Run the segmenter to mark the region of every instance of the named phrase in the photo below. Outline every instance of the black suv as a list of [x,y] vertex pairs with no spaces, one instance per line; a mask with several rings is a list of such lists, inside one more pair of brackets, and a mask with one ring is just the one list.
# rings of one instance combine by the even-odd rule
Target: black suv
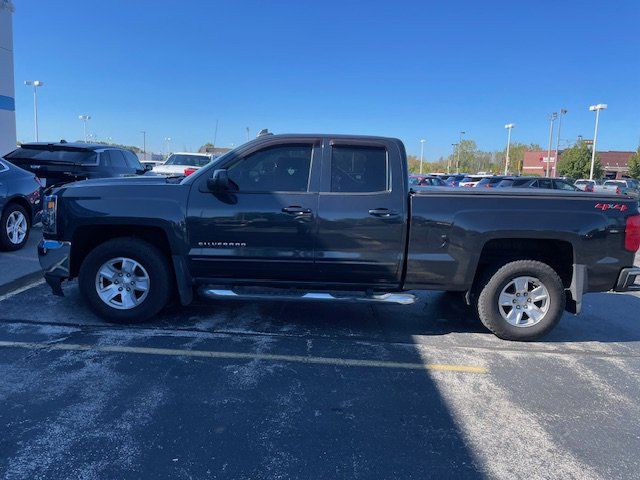
[[16,165],[37,175],[47,187],[59,185],[79,180],[136,175],[144,174],[149,168],[145,168],[140,162],[136,154],[129,150],[108,145],[59,142],[61,143],[31,143],[25,144],[3,157]]

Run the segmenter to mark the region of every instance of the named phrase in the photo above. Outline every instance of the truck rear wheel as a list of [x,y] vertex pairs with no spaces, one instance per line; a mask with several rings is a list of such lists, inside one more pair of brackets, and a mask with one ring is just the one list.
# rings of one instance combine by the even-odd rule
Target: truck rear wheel
[[119,238],[102,243],[88,254],[81,266],[79,276],[79,284],[81,292],[93,311],[107,320],[119,322],[139,322],[147,320],[159,312],[168,302],[172,285],[170,268],[164,255],[154,246],[144,241],[131,238]]
[[537,339],[548,333],[559,321],[565,309],[566,295],[562,281],[556,272],[548,264],[530,260],[520,260],[506,264],[496,271],[481,288],[477,303],[478,313],[483,324],[497,336],[506,340],[529,341]]

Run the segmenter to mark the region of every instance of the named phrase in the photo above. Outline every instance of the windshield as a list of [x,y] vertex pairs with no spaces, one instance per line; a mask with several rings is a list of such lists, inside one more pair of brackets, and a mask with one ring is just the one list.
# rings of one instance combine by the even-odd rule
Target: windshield
[[575,183],[575,185],[586,185],[590,184],[595,183],[595,182],[587,180],[577,180]]
[[63,163],[84,164],[96,164],[96,153],[92,151],[74,150],[52,150],[33,148],[25,148],[21,147],[16,150],[3,157],[8,160],[15,159],[31,160],[38,162]]
[[626,188],[627,186],[626,182],[622,181],[606,181],[605,184],[606,185],[616,186]]
[[198,155],[178,154],[172,154],[169,158],[164,165],[176,165],[185,166],[202,167],[208,164],[211,160],[211,158],[207,156]]

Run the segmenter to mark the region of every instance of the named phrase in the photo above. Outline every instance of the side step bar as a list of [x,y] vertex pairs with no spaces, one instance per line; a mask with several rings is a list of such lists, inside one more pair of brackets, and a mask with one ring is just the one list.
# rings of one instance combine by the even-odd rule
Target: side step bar
[[327,301],[338,301],[372,303],[383,303],[407,305],[412,304],[416,301],[416,296],[409,293],[383,293],[370,295],[347,292],[334,293],[322,292],[301,292],[286,290],[281,290],[276,292],[260,291],[238,291],[207,286],[203,286],[199,290],[200,295],[209,299],[233,299],[240,300],[244,299],[257,300],[304,300]]

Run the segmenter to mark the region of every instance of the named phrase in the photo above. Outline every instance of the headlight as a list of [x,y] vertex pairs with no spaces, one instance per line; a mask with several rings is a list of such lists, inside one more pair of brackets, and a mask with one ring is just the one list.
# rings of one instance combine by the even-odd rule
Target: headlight
[[57,234],[57,200],[58,200],[56,195],[44,196],[44,200],[42,218],[43,232],[50,234]]

